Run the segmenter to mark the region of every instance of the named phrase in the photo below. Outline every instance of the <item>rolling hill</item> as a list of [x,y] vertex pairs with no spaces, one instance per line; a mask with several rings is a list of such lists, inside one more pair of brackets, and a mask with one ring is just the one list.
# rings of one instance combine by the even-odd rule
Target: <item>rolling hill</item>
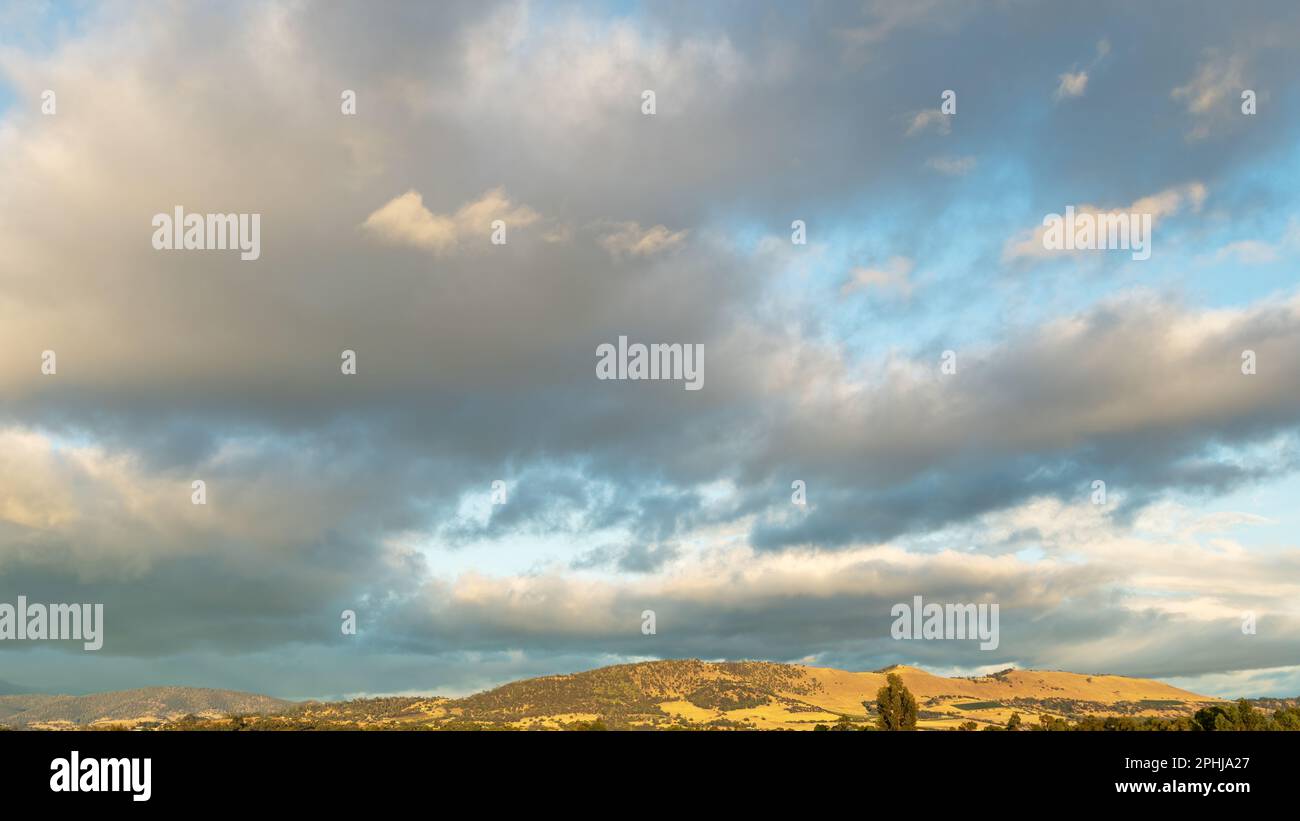
[[70,729],[111,725],[130,727],[160,723],[189,715],[217,717],[236,714],[277,712],[290,707],[293,703],[265,696],[225,690],[179,687],[154,687],[80,696],[33,694],[0,696],[0,725],[24,729]]
[[681,729],[708,728],[809,730],[845,717],[859,722],[875,718],[862,704],[871,701],[890,671],[899,674],[918,700],[922,729],[945,729],[971,720],[982,726],[1003,725],[1014,711],[1027,721],[1040,714],[1077,720],[1087,716],[1185,716],[1218,699],[1198,695],[1155,681],[1114,676],[1013,670],[976,678],[944,678],[913,667],[895,667],[871,673],[762,662],[714,662],[676,660],[620,665],[578,673],[522,680],[464,698],[410,697],[303,703],[279,715],[250,720],[247,726],[285,728],[302,727],[563,729],[598,721],[610,728]]
[[391,697],[331,702],[293,702],[233,691],[164,687],[82,696],[20,695],[0,696],[0,724],[20,729],[70,729],[118,726],[134,728],[289,729],[326,728],[459,729],[464,728],[559,729],[599,722],[610,728],[696,729],[700,728],[808,730],[843,719],[861,723],[873,719],[874,696],[891,672],[899,675],[918,701],[921,729],[946,729],[972,720],[979,726],[1004,725],[1014,711],[1027,722],[1040,715],[1076,720],[1089,716],[1186,716],[1219,699],[1197,695],[1156,681],[1116,676],[1016,669],[974,678],[945,678],[914,667],[897,666],[869,673],[765,662],[714,662],[675,660],[620,665],[577,673],[521,680],[463,698]]

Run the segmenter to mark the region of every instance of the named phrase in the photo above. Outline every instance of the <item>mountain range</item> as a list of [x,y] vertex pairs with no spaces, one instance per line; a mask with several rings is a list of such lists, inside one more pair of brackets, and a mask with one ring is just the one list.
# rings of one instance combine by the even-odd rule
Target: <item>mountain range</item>
[[889,673],[897,673],[918,701],[920,729],[948,729],[972,721],[977,726],[1002,726],[1016,712],[1026,721],[1039,715],[1076,720],[1089,716],[1182,717],[1221,699],[1199,695],[1153,680],[1109,675],[1011,669],[979,677],[942,677],[914,667],[896,666],[870,673],[766,662],[717,662],[670,660],[618,665],[584,672],[525,679],[466,697],[413,696],[298,702],[233,691],[178,687],[158,687],[82,696],[24,694],[0,696],[0,724],[19,729],[201,727],[228,728],[217,720],[237,715],[240,728],[444,728],[559,729],[598,724],[612,728],[678,729],[713,728],[805,730],[837,722],[867,723],[874,719],[874,697]]
[[295,703],[265,696],[226,690],[183,687],[152,687],[79,696],[38,694],[0,695],[0,725],[16,729],[70,729],[100,727],[129,728],[154,725],[190,715],[216,718],[236,714],[266,714],[291,708]]

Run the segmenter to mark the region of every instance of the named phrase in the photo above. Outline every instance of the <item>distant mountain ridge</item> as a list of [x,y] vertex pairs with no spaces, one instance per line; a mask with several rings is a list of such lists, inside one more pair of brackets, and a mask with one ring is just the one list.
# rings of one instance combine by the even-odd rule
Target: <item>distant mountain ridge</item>
[[973,722],[978,726],[1004,726],[1014,712],[1027,722],[1037,715],[1076,720],[1091,716],[1180,717],[1219,701],[1154,681],[1116,676],[1013,670],[975,678],[944,678],[916,668],[897,666],[869,673],[765,662],[708,662],[696,660],[669,660],[620,665],[571,674],[521,680],[463,698],[393,697],[299,704],[284,713],[239,722],[239,727],[275,729],[350,727],[371,728],[429,728],[564,729],[595,725],[631,729],[774,729],[807,730],[846,719],[859,725],[874,722],[874,696],[891,672],[898,674],[917,699],[922,729],[946,729]]
[[78,727],[112,723],[130,726],[168,721],[192,714],[213,717],[235,714],[265,714],[284,710],[292,706],[292,702],[261,695],[225,690],[182,687],[152,687],[79,696],[38,694],[0,695],[0,724],[18,728],[51,729]]
[[696,660],[670,660],[611,666],[583,672],[526,679],[462,698],[426,697],[385,697],[336,702],[291,702],[260,695],[223,690],[176,687],[159,687],[82,696],[40,695],[0,695],[0,724],[20,729],[72,729],[111,725],[135,728],[203,726],[220,729],[393,728],[448,728],[559,729],[599,723],[612,728],[677,729],[808,729],[839,721],[870,723],[874,718],[874,696],[891,672],[899,675],[918,702],[921,729],[946,729],[973,722],[978,726],[1003,726],[1014,712],[1028,721],[1036,715],[1075,720],[1091,716],[1175,717],[1188,715],[1221,699],[1198,695],[1157,681],[1116,676],[1011,669],[980,677],[948,678],[903,665],[865,673],[769,662],[708,662]]

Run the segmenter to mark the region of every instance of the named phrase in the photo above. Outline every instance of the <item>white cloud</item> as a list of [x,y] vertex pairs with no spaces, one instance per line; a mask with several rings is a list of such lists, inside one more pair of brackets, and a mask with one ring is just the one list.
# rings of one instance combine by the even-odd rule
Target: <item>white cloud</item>
[[452,214],[434,214],[425,207],[420,193],[411,190],[393,199],[369,215],[361,227],[371,235],[390,244],[411,246],[437,254],[448,253],[463,245],[489,247],[493,220],[504,220],[508,230],[526,227],[538,221],[541,216],[526,206],[513,204],[501,188],[486,193],[478,200],[464,204]]
[[1059,77],[1059,83],[1053,97],[1058,100],[1082,96],[1086,89],[1089,77],[1086,71],[1062,73]]
[[[1075,214],[1108,215],[1136,213],[1151,215],[1153,227],[1165,218],[1178,214],[1185,208],[1199,211],[1207,195],[1207,190],[1201,182],[1192,182],[1140,198],[1126,207],[1105,209],[1089,204],[1074,204]],[[1003,259],[1007,261],[1025,258],[1045,258],[1063,253],[1044,248],[1043,238],[1047,228],[1041,224],[1032,229],[1026,229],[1007,241],[1003,250]],[[1064,203],[1058,212],[1070,203]]]

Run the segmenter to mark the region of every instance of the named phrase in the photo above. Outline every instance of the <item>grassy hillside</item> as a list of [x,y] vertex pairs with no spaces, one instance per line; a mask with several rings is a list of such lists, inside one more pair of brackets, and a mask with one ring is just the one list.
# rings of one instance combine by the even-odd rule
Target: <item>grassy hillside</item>
[[874,696],[890,672],[897,673],[917,699],[921,729],[1003,726],[1017,712],[1026,724],[1037,724],[1040,716],[1077,722],[1093,717],[1183,717],[1220,701],[1150,680],[1059,672],[1012,670],[975,678],[944,678],[910,666],[865,673],[764,662],[714,662],[675,660],[619,665],[584,672],[523,680],[462,698],[393,697],[334,702],[292,703],[245,693],[184,688],[152,688],[88,696],[0,695],[0,723],[19,728],[86,728],[115,726],[209,729],[300,729],[323,728],[390,729],[554,729],[602,727],[638,729],[814,729],[819,723],[864,726],[874,721]]
[[[897,667],[873,673],[760,662],[719,663],[684,660],[619,665],[580,673],[523,680],[463,698],[388,698],[299,705],[279,715],[241,720],[240,727],[273,729],[298,727],[562,729],[586,727],[596,723],[609,728],[658,729],[740,728],[809,730],[844,719],[864,724],[875,718],[862,702],[871,702],[889,672],[898,673],[916,697],[921,711],[921,728],[951,728],[972,720],[979,726],[1004,725],[1014,711],[1028,722],[1040,715],[1077,720],[1090,716],[1184,717],[1218,699],[1200,696],[1158,682],[1113,676],[1036,671],[1009,671],[977,678],[943,678],[915,668]],[[212,726],[211,722],[191,722],[185,726]]]
[[0,696],[0,724],[16,727],[46,728],[51,729],[114,724],[129,726],[162,722],[192,714],[216,717],[233,714],[278,712],[289,708],[292,703],[265,696],[225,690],[178,687],[155,687],[82,696],[28,694]]

